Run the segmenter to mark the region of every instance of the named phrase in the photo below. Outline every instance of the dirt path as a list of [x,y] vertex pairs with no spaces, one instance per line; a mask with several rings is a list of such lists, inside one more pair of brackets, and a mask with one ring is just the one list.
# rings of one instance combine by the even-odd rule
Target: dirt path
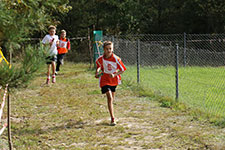
[[[117,129],[107,136],[108,139],[112,139],[116,143],[118,142],[123,144],[110,148],[115,149],[135,149],[139,150],[144,149],[185,149],[213,149],[211,150],[221,149],[221,150],[225,148],[225,129],[221,129],[211,125],[205,122],[195,121],[192,117],[187,115],[180,112],[176,112],[170,109],[166,108],[159,107],[159,103],[154,101],[149,100],[149,98],[142,98],[134,96],[129,96],[129,95],[120,97],[121,93],[116,100],[115,106],[117,118],[118,123],[116,129],[123,126],[123,131],[119,135]],[[100,122],[104,122],[103,119],[95,121],[97,125],[107,125]],[[103,129],[97,135],[105,135],[105,130]]]
[[[225,136],[225,129],[219,129],[208,124],[203,122],[194,121],[192,117],[181,113],[182,112],[176,112],[170,109],[166,108],[159,107],[159,104],[146,98],[126,97],[120,100],[122,104],[118,106],[119,115],[123,116],[119,120],[120,124],[126,127],[127,131],[130,135],[130,137],[125,139],[128,141],[129,145],[124,147],[134,149],[139,145],[138,149],[224,149],[225,147],[224,134]],[[218,141],[218,137],[224,137]],[[123,107],[127,105],[128,107]]]
[[115,105],[115,113],[118,124],[115,127],[109,126],[109,116],[106,105],[106,98],[100,94],[100,90],[98,87],[98,82],[89,71],[85,71],[88,65],[70,65],[64,65],[64,71],[61,75],[57,76],[57,83],[42,87],[43,75],[41,75],[26,89],[20,90],[15,92],[12,104],[13,111],[12,122],[13,126],[12,133],[15,148],[19,150],[27,149],[56,150],[60,149],[67,150],[78,150],[76,149],[95,150],[103,149],[124,150],[160,149],[164,150],[186,149],[204,149],[221,150],[225,149],[225,130],[203,121],[197,121],[187,114],[170,109],[160,107],[158,102],[154,101],[149,98],[136,96],[132,91],[120,86],[117,90]]

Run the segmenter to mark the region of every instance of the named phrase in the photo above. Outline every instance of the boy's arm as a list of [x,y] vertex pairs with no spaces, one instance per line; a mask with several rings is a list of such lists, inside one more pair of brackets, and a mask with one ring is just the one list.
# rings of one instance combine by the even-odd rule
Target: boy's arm
[[47,41],[47,37],[46,36],[42,39],[41,43],[44,45],[46,45]]
[[[48,44],[47,40],[48,42],[47,37],[46,35],[41,42],[45,48],[47,47],[49,43]],[[44,51],[45,54],[47,54],[47,51]]]
[[113,78],[117,76],[118,75],[122,74],[124,71],[118,71],[118,72],[111,74],[112,79]]
[[70,40],[68,39],[67,45],[67,49],[70,50],[71,48]]
[[96,67],[95,78],[99,78],[99,73],[101,69],[101,67],[98,67],[97,69]]
[[116,77],[118,75],[122,74],[126,69],[126,68],[121,60],[122,59],[118,59],[119,64],[118,62],[117,66],[119,70],[119,71],[114,73],[110,75],[112,78]]
[[[50,47],[51,47],[55,39],[53,38],[49,43]],[[57,41],[56,40],[56,42],[57,42]]]
[[56,42],[56,46],[58,49],[59,45],[59,40],[57,40]]

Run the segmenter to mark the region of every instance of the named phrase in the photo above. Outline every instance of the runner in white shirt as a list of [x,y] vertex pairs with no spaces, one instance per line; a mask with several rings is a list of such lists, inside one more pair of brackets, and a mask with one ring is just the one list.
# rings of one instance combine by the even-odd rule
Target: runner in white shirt
[[49,84],[50,77],[50,73],[51,67],[52,65],[52,83],[55,83],[56,81],[55,73],[56,67],[55,63],[57,59],[56,54],[57,56],[58,50],[57,52],[57,47],[59,43],[59,40],[57,35],[55,35],[56,31],[56,27],[51,25],[50,27],[49,25],[48,32],[50,33],[43,38],[42,43],[47,46],[49,46],[48,57],[46,58],[47,60],[47,62],[46,62],[48,66],[47,75],[46,85],[47,84]]
[[49,56],[54,56],[58,54],[57,47],[56,45],[58,44],[56,42],[59,40],[58,35],[53,35],[52,37],[49,33],[48,35],[46,35],[42,41],[43,44],[50,44],[52,42],[51,46],[49,50]]

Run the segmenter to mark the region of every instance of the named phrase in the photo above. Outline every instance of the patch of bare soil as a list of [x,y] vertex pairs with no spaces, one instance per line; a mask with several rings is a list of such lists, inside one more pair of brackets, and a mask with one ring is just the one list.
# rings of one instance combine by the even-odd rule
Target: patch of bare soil
[[[116,149],[156,149],[206,149],[221,150],[225,149],[225,129],[218,128],[212,125],[207,122],[194,120],[192,117],[181,113],[183,112],[177,112],[168,108],[159,107],[159,104],[146,98],[142,98],[133,96],[123,96],[121,97],[117,97],[115,107],[118,124],[117,126],[121,126],[124,127],[124,136],[123,143],[127,143],[125,145],[121,145],[112,149]],[[117,135],[113,135],[113,139],[118,141]],[[122,135],[118,135],[118,137]]]

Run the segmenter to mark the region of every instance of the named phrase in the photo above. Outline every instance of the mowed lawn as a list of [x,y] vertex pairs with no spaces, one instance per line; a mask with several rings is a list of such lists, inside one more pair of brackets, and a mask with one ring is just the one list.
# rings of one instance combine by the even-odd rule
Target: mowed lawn
[[[178,101],[185,103],[193,108],[197,108],[208,113],[222,117],[225,117],[225,68],[223,67],[180,67],[178,71],[179,71],[179,97]],[[151,89],[157,93],[161,95],[168,96],[175,98],[176,91],[175,76],[175,68],[171,66],[159,67],[161,66],[155,66],[151,67],[141,67],[140,72],[140,83],[141,85]],[[137,82],[137,70],[135,66],[130,66],[128,70],[125,75],[128,78],[133,82]]]
[[[213,125],[204,120],[199,120],[183,112],[161,107],[159,103],[150,97],[140,97],[135,91],[131,90],[130,78],[127,77],[131,70],[129,66],[126,74],[122,74],[122,79],[126,79],[123,85],[117,87],[117,91],[116,98],[114,103],[116,119],[118,123],[116,126],[109,126],[110,120],[105,96],[101,94],[98,85],[98,80],[94,78],[94,71],[89,69],[89,64],[76,64],[65,62],[65,66],[62,66],[61,71],[57,77],[57,82],[48,86],[44,85],[46,77],[45,74],[46,68],[42,70],[27,88],[21,89],[15,89],[11,95],[12,105],[12,114],[11,118],[12,124],[12,139],[14,148],[18,150],[102,150],[155,149],[169,150],[180,149],[225,149],[225,129]],[[7,141],[7,132],[5,131],[1,139]]]

